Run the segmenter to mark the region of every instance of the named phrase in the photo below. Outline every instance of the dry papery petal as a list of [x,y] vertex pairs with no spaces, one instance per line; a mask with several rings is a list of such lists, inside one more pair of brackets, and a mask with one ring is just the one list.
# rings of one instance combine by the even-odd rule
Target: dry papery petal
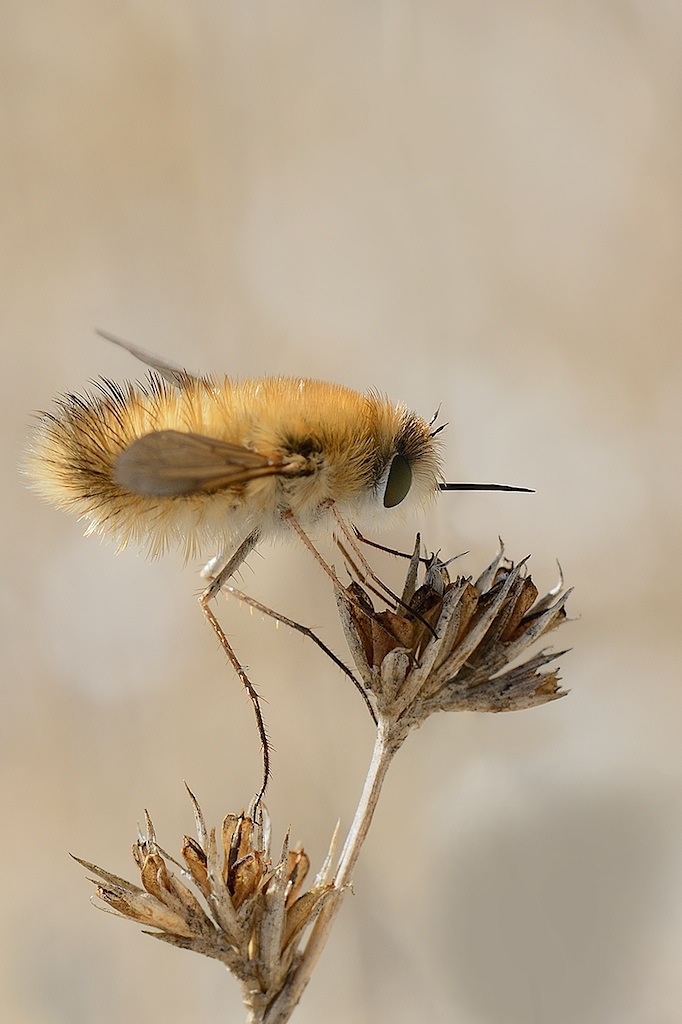
[[279,859],[274,864],[270,856],[268,815],[263,807],[255,818],[243,813],[226,815],[217,841],[215,829],[208,830],[196,799],[191,794],[198,837],[182,837],[182,865],[159,848],[151,819],[146,814],[146,830],[133,846],[133,857],[140,871],[142,888],[87,861],[75,858],[95,876],[96,898],[109,910],[154,930],[147,933],[175,946],[189,949],[223,962],[241,980],[246,1004],[252,1008],[269,1003],[279,993],[296,964],[297,947],[306,929],[315,919],[326,900],[335,891],[333,884],[318,876],[309,891],[301,892],[310,861],[302,848],[291,850],[286,836]]
[[[563,581],[541,599],[524,561],[515,564],[505,560],[503,547],[475,582],[461,575],[450,581],[446,563],[435,556],[420,560],[417,548],[411,561],[402,598],[408,606],[375,612],[370,595],[354,581],[339,600],[341,620],[355,663],[379,715],[411,729],[437,710],[507,711],[533,707],[563,697],[556,671],[539,671],[563,652],[542,651],[524,663],[511,667],[527,647],[566,619],[565,604],[571,591],[563,592]],[[416,587],[417,569],[424,564],[424,583]]]

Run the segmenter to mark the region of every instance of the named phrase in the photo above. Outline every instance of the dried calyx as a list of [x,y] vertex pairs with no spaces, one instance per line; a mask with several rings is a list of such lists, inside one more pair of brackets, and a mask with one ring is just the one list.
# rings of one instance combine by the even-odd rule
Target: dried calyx
[[[556,670],[540,671],[566,651],[554,652],[543,649],[525,662],[511,666],[529,646],[566,619],[565,605],[570,591],[563,592],[562,582],[542,598],[526,569],[526,560],[515,565],[505,560],[503,547],[477,580],[459,575],[451,580],[446,563],[434,555],[427,559],[420,558],[418,537],[398,609],[375,611],[368,591],[354,581],[336,597],[346,638],[358,671],[379,717],[403,737],[435,712],[465,710],[491,712],[519,710],[537,706],[564,696]],[[418,586],[419,566],[425,565],[424,581]]]
[[278,860],[271,858],[269,821],[262,801],[247,814],[228,814],[219,833],[208,828],[192,793],[197,837],[183,837],[180,863],[159,847],[150,818],[132,853],[141,877],[141,888],[86,861],[79,862],[96,876],[96,896],[108,908],[151,929],[150,934],[166,942],[220,960],[239,979],[250,1024],[286,1024],[308,982],[352,878],[390,763],[407,735],[434,712],[462,710],[497,712],[535,707],[564,696],[556,670],[544,668],[560,655],[544,649],[520,662],[524,650],[566,619],[565,604],[570,592],[563,592],[562,582],[541,599],[523,561],[516,565],[506,560],[502,549],[478,578],[450,577],[447,564],[437,557],[421,558],[418,537],[401,597],[385,610],[375,610],[367,589],[354,582],[336,593],[343,628],[377,726],[374,750],[359,805],[332,875],[335,838],[324,866],[308,890],[302,888],[310,864],[303,849],[290,850],[287,837]]
[[190,791],[195,815],[197,837],[183,836],[181,864],[159,847],[151,820],[146,816],[146,830],[133,846],[132,853],[140,872],[142,888],[80,858],[75,859],[96,876],[96,898],[117,914],[147,926],[150,935],[176,946],[222,961],[241,982],[244,1000],[253,1020],[261,1020],[266,1007],[281,990],[297,965],[299,942],[335,889],[326,879],[331,863],[332,850],[311,888],[303,892],[303,883],[309,869],[309,860],[302,847],[291,851],[286,838],[278,861],[270,859],[268,816],[261,804],[255,816],[228,814],[218,835],[215,829],[207,830],[200,807]]

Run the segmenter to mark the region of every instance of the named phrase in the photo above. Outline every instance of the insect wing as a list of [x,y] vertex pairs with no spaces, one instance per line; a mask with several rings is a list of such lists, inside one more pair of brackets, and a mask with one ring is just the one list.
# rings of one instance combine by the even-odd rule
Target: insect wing
[[114,470],[116,483],[137,494],[153,496],[175,496],[215,490],[265,476],[285,472],[285,464],[280,460],[274,460],[244,447],[201,435],[170,430],[149,433],[136,440],[117,457]]
[[115,344],[132,354],[136,358],[155,371],[173,386],[181,388],[187,379],[197,379],[196,375],[178,366],[150,353],[131,343],[98,329],[97,333],[103,338]]

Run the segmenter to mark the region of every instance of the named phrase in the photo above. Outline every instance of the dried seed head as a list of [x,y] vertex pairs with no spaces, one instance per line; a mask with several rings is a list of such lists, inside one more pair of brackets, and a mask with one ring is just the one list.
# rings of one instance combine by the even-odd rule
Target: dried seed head
[[[133,846],[133,857],[140,871],[142,888],[76,857],[79,862],[96,876],[96,897],[110,909],[153,930],[147,933],[172,944],[222,961],[241,981],[245,1001],[251,1009],[269,1004],[282,989],[297,963],[297,950],[304,931],[334,891],[334,885],[319,877],[311,889],[301,892],[310,862],[302,848],[290,851],[286,840],[279,860],[273,864],[262,820],[256,821],[244,814],[226,816],[221,831],[220,854],[215,830],[207,831],[198,803],[192,798],[197,824],[197,839],[185,835],[181,844],[184,867],[159,848],[151,821],[147,815],[146,831]],[[169,861],[181,869],[176,875]]]
[[544,672],[539,670],[560,655],[544,650],[520,665],[510,667],[528,646],[566,619],[565,604],[570,592],[562,592],[562,584],[538,601],[538,590],[526,570],[525,561],[516,565],[503,559],[503,548],[475,582],[460,575],[451,581],[446,564],[435,555],[426,562],[423,582],[417,587],[417,572],[423,562],[416,547],[408,572],[401,605],[394,609],[375,611],[369,594],[354,581],[338,599],[342,623],[354,661],[380,717],[399,726],[404,735],[436,710],[504,711],[530,708],[564,696],[556,671]]
[[[198,837],[183,836],[180,864],[159,847],[150,817],[146,816],[146,831],[133,846],[133,857],[140,872],[142,888],[83,860],[79,862],[96,876],[96,897],[115,913],[145,925],[157,939],[222,961],[240,981],[250,1023],[284,1024],[297,1004],[337,912],[368,829],[388,764],[405,737],[432,713],[445,710],[503,711],[534,707],[564,696],[556,670],[541,671],[559,655],[544,649],[520,664],[518,659],[530,645],[566,619],[563,583],[540,599],[523,561],[515,566],[500,551],[476,581],[459,575],[451,581],[446,562],[435,556],[423,560],[416,545],[401,597],[391,608],[376,612],[368,592],[355,582],[337,595],[343,627],[377,724],[377,739],[363,798],[339,860],[333,882],[326,882],[335,840],[323,867],[309,890],[302,891],[310,863],[303,849],[290,850],[287,836],[278,861],[271,859],[269,818],[259,797],[248,814],[228,814],[219,831],[207,829],[200,807],[190,791]],[[317,923],[303,945],[305,930],[317,919]]]

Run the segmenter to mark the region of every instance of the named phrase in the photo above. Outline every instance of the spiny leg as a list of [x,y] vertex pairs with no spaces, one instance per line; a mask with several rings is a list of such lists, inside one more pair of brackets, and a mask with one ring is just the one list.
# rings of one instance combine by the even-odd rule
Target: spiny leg
[[[255,547],[260,538],[259,530],[254,530],[241,543],[235,552],[226,560],[224,555],[220,554],[211,559],[202,572],[211,580],[201,599],[203,604],[204,599],[209,600],[217,596],[223,586],[238,570],[246,558]],[[213,571],[218,565],[222,566],[215,576]]]
[[[372,594],[382,602],[388,604],[386,593],[372,583],[367,575],[358,565],[353,554],[343,543],[338,536],[334,539],[347,565],[347,568],[351,577],[355,576],[360,583]],[[391,610],[397,609],[397,603],[393,601],[393,607]]]
[[[405,559],[412,560],[415,556],[414,552],[410,553],[401,551],[384,545],[365,537],[357,527],[353,526],[354,535],[357,540],[377,550]],[[451,557],[444,565],[449,565],[456,560],[469,554],[469,550],[460,552],[456,555]],[[419,556],[419,562],[427,566],[433,561],[433,555]],[[420,538],[419,533],[416,538]]]
[[[357,566],[350,558],[349,560],[359,580],[363,583],[370,579],[379,586],[395,605],[401,607],[412,615],[436,638],[436,630],[424,617],[390,589],[373,570],[358,545],[354,536],[344,520],[332,504],[331,510],[341,531],[348,542],[355,557],[359,561],[362,572],[359,571]],[[345,557],[349,556],[344,551]]]
[[270,745],[261,706],[261,700],[256,690],[238,659],[226,635],[211,608],[209,602],[216,597],[227,581],[237,570],[255,546],[259,538],[259,534],[256,529],[241,543],[235,552],[223,566],[200,597],[200,605],[219,641],[221,646],[252,702],[263,753],[263,777],[261,786],[254,803],[254,807],[258,807],[265,793],[271,774]]
[[[401,604],[400,598],[389,588],[373,570],[356,541],[356,539],[343,518],[338,512],[334,506],[332,506],[332,513],[343,535],[347,541],[355,557],[359,562],[362,571],[365,575],[364,580],[362,574],[358,574],[358,578],[364,583],[366,579],[370,579],[378,586],[379,586],[390,599],[397,604]],[[353,565],[356,572],[357,572],[357,566]]]
[[[329,577],[346,602],[355,605],[363,615],[368,615],[367,611],[348,591],[341,583],[335,569],[326,561],[298,522],[293,512],[287,510],[281,513],[284,521],[289,523],[322,568]],[[386,623],[376,616],[375,621],[382,630],[395,641],[399,643],[399,638],[391,630]],[[435,632],[428,622],[424,621],[425,625],[435,636]],[[422,617],[417,613],[416,617],[421,621]],[[397,603],[401,603],[399,599],[395,598]],[[331,509],[335,507],[330,504]]]
[[[391,555],[397,557],[410,560],[414,558],[414,552],[410,553],[401,551],[382,544],[365,537],[355,525],[353,529],[355,537],[358,541],[367,545],[375,549]],[[428,562],[428,558],[420,555],[419,562],[425,564]],[[419,533],[416,538],[419,538]]]
[[229,584],[223,585],[223,591],[231,594],[250,607],[299,632],[314,642],[343,672],[351,680],[363,699],[376,726],[377,723],[376,715],[365,689],[360,682],[346,665],[310,628],[277,612]]
[[330,578],[336,587],[343,592],[345,589],[341,583],[335,570],[322,556],[301,526],[291,510],[285,510],[282,514],[283,519],[288,522],[311,553],[323,570]]

